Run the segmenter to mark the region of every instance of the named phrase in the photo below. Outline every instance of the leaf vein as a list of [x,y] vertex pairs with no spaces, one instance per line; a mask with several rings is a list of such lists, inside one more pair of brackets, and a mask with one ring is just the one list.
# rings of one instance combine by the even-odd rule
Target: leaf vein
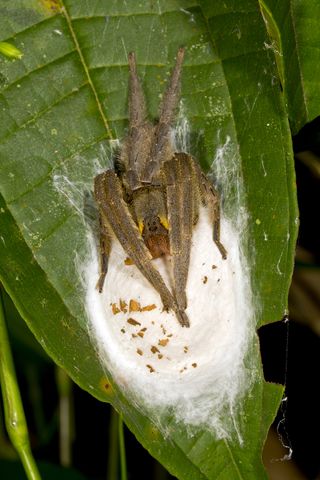
[[[19,127],[9,132],[6,136],[2,137],[1,142],[0,140],[0,145],[4,143],[8,139],[13,136],[20,130],[33,123],[37,120],[39,119],[47,113],[66,99],[72,96],[77,94],[83,88],[88,85],[88,82],[86,82],[78,87],[77,86],[77,90],[72,90],[65,95],[61,97],[55,102],[50,105],[44,109],[40,111],[34,116],[30,118],[23,123],[17,126]],[[13,119],[16,123],[16,119],[13,118]]]
[[40,71],[59,62],[64,59],[70,55],[71,56],[75,51],[76,53],[76,49],[67,52],[63,55],[54,59],[49,62],[38,67],[30,71],[29,71],[24,75],[15,79],[14,81],[9,84],[4,88],[1,91],[1,95],[9,89],[22,81],[32,74]]
[[72,24],[72,20],[66,8],[61,1],[62,6],[62,10],[66,19],[70,31],[77,51],[88,80],[90,86],[94,95],[97,106],[101,117],[109,138],[111,139],[113,138],[112,133],[109,127],[108,122],[105,115],[97,92],[91,77],[89,69],[87,65],[80,46],[77,36]]
[[38,29],[39,26],[56,18],[56,15],[52,16],[50,16],[43,19],[31,25],[30,25],[23,29],[14,33],[15,34],[11,36],[6,38],[7,39],[1,39],[1,41],[8,42],[9,42],[16,39],[18,35],[25,34],[27,31],[29,34],[29,31],[34,29]]
[[7,206],[11,205],[19,200],[24,196],[31,192],[35,188],[41,186],[45,181],[47,179],[51,176],[54,171],[67,163],[71,160],[84,152],[89,149],[93,146],[98,144],[104,140],[109,140],[107,136],[105,135],[94,140],[89,144],[85,145],[85,147],[74,152],[69,156],[63,159],[52,167],[46,174],[46,175],[42,177],[40,181],[38,181],[25,191],[19,193],[19,195],[7,201]]

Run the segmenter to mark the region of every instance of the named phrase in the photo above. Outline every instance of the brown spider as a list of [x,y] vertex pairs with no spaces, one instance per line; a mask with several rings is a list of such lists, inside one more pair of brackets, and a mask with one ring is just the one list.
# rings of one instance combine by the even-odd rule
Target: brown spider
[[[187,307],[186,288],[188,276],[192,231],[198,220],[200,202],[210,209],[213,226],[213,239],[224,259],[227,252],[220,242],[220,211],[218,194],[192,156],[182,152],[174,152],[170,136],[172,123],[179,98],[180,77],[185,48],[180,48],[177,53],[176,63],[162,101],[158,123],[154,125],[147,121],[144,97],[137,73],[134,53],[129,54],[130,85],[129,102],[129,132],[122,148],[118,162],[119,168],[108,170],[95,177],[94,192],[100,215],[100,277],[96,288],[102,291],[107,269],[113,235],[117,238],[128,256],[160,295],[165,310],[172,310],[182,326],[188,327],[190,323],[185,311]],[[169,290],[151,259],[172,254],[173,270],[173,292]]]

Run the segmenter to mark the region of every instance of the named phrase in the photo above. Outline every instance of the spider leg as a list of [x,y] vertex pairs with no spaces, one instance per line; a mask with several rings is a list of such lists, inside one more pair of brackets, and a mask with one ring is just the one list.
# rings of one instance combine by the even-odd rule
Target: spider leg
[[204,205],[209,206],[213,221],[213,240],[219,250],[221,255],[223,259],[227,259],[227,252],[224,246],[220,241],[220,201],[218,193],[213,186],[204,173],[200,169],[198,166],[199,172],[199,183],[201,195]]
[[100,276],[97,283],[96,287],[100,293],[102,292],[104,283],[108,268],[108,262],[110,254],[111,246],[111,238],[106,221],[105,223],[101,214],[99,216],[100,242],[99,250],[100,270]]
[[197,215],[197,204],[195,190],[195,180],[192,157],[184,153],[176,153],[172,159],[163,163],[163,171],[165,176],[169,229],[170,244],[173,261],[174,288],[177,301],[179,307],[184,310],[187,306],[186,287],[189,267],[192,231]]
[[174,68],[166,91],[164,95],[160,110],[159,121],[155,129],[154,135],[151,146],[149,158],[142,173],[141,181],[145,183],[152,183],[153,178],[158,172],[163,159],[167,157],[166,153],[170,147],[170,128],[175,116],[175,111],[179,100],[180,86],[180,78],[185,49],[180,47],[177,53],[176,63]]
[[160,274],[154,267],[151,261],[152,257],[142,239],[139,231],[130,214],[128,207],[123,198],[121,185],[119,180],[114,171],[109,170],[95,177],[95,197],[100,209],[101,214],[103,218],[109,225],[115,235],[126,252],[144,276],[160,295],[165,310],[174,310],[178,320],[182,326],[189,326],[189,321],[185,313],[180,310],[175,299],[165,284]]
[[175,112],[179,98],[180,88],[180,79],[183,60],[184,59],[185,49],[181,47],[177,53],[176,63],[172,73],[168,87],[164,95],[160,110],[159,125],[163,124],[170,126],[173,120],[174,120]]
[[140,126],[145,122],[146,116],[146,111],[144,95],[142,89],[137,72],[136,64],[136,60],[134,52],[130,52],[128,56],[129,67],[130,73],[130,82],[129,105],[129,114],[130,128],[136,128]]
[[128,56],[129,69],[130,73],[129,86],[129,134],[126,147],[127,161],[128,165],[125,174],[126,179],[130,188],[132,191],[140,187],[139,174],[138,169],[140,165],[144,163],[146,154],[144,154],[147,132],[145,99],[139,78],[137,72],[135,55],[132,51]]

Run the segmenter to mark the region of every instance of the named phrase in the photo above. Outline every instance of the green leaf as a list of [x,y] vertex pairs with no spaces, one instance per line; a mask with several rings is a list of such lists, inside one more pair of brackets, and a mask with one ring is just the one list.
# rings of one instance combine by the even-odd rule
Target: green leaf
[[[0,31],[4,41],[13,42],[25,52],[23,58],[14,62],[0,58],[1,86],[0,109],[0,186],[2,197],[0,208],[0,278],[33,333],[51,357],[80,385],[98,398],[112,403],[141,443],[172,473],[181,479],[263,479],[265,475],[260,459],[262,446],[269,426],[275,415],[282,389],[264,382],[261,368],[258,341],[254,338],[246,361],[257,368],[255,383],[240,405],[243,444],[225,440],[217,440],[210,430],[203,428],[189,435],[189,427],[169,418],[165,435],[118,388],[110,374],[106,374],[88,334],[83,289],[75,258],[83,258],[87,250],[86,227],[80,205],[87,209],[85,191],[93,182],[97,160],[106,168],[109,164],[112,139],[123,138],[127,124],[127,51],[134,50],[139,60],[139,73],[143,79],[150,115],[155,118],[164,80],[179,46],[185,44],[187,51],[182,82],[184,112],[190,124],[191,136],[191,152],[201,160],[203,168],[208,168],[222,139],[229,137],[237,150],[245,188],[250,246],[253,289],[259,304],[256,315],[258,325],[281,319],[287,306],[287,296],[292,270],[297,224],[297,216],[290,132],[281,93],[273,80],[277,73],[273,52],[264,46],[269,40],[258,4],[252,0],[218,2],[182,0],[95,2],[66,0],[59,9],[58,2],[15,2],[15,6],[1,0]],[[71,183],[77,202],[71,202],[56,187],[54,180],[57,176]]]
[[24,321],[19,314],[14,304],[8,294],[2,289],[3,304],[10,342],[12,343],[14,352],[13,353],[16,361],[16,355],[20,355],[23,360],[24,365],[28,363],[26,359],[42,362],[49,362],[51,361],[31,332]]
[[293,133],[297,132],[305,123],[309,122],[320,114],[320,94],[319,90],[320,62],[320,53],[319,49],[320,35],[318,24],[320,16],[320,3],[316,0],[285,0],[280,2],[276,0],[259,0],[271,37],[270,48],[274,48],[278,63],[283,86],[290,120]]

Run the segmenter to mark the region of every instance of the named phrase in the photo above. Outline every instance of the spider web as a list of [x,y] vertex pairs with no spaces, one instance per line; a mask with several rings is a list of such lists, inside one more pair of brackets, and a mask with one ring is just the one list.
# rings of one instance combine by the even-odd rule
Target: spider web
[[[98,294],[95,288],[98,276],[97,230],[97,214],[92,195],[92,185],[85,181],[76,183],[62,172],[54,177],[55,186],[82,216],[87,232],[87,253],[76,259],[85,292],[89,331],[102,363],[118,384],[137,406],[149,415],[162,431],[166,434],[168,416],[175,415],[176,421],[189,425],[190,432],[205,425],[219,438],[232,438],[242,444],[240,401],[250,388],[257,374],[255,366],[248,368],[245,364],[245,359],[251,347],[254,331],[254,313],[250,283],[250,273],[244,256],[247,218],[237,152],[228,136],[222,142],[217,132],[219,143],[209,174],[220,188],[223,202],[221,224],[221,239],[228,249],[228,260],[224,262],[212,242],[212,228],[204,210],[194,233],[187,292],[189,305],[188,313],[192,324],[191,329],[182,329],[173,314],[164,313],[157,294],[134,266],[124,266],[126,256],[118,242],[114,242],[109,262],[109,269],[103,294]],[[173,137],[177,151],[188,151],[190,144],[189,124],[184,115],[182,105]],[[94,176],[111,164],[118,144],[117,142],[108,149],[102,148],[92,167]],[[156,305],[157,309],[143,312],[128,312],[130,300],[134,300],[144,307]],[[169,283],[168,266],[159,261],[154,261],[165,280]],[[133,328],[128,322],[129,317],[140,323],[139,328]],[[120,299],[126,306],[127,312],[121,311]],[[141,338],[138,334],[143,327],[147,329]]]

